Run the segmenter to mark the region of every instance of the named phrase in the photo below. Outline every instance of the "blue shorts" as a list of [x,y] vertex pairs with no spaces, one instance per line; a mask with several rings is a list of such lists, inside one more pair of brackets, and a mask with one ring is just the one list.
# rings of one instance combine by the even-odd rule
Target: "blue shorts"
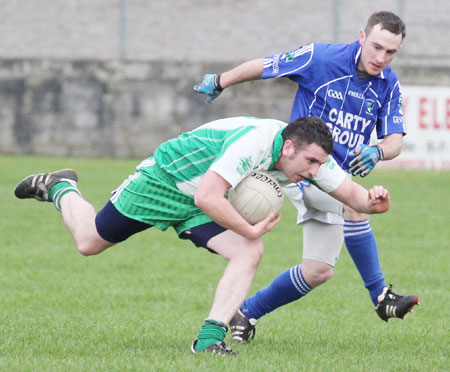
[[[106,205],[97,213],[95,220],[97,231],[102,238],[111,243],[118,243],[124,241],[132,235],[152,227],[152,225],[141,222],[122,215],[109,200]],[[179,236],[182,239],[187,239],[192,241],[196,246],[205,248],[213,252],[207,246],[208,241],[213,237],[227,230],[221,226],[214,222],[209,222],[182,232]]]

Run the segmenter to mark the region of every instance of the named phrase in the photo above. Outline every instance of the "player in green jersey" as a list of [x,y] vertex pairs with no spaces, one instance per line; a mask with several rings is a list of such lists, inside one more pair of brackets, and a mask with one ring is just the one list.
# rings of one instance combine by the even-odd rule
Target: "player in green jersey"
[[96,213],[92,205],[82,198],[77,186],[78,177],[75,171],[70,169],[28,176],[16,186],[15,195],[19,198],[34,198],[41,201],[51,201],[62,214],[64,222],[74,239],[77,248],[84,256],[97,254],[137,233],[153,226],[163,230],[173,227],[182,239],[189,239],[196,245],[205,248],[226,258],[229,262],[219,282],[210,312],[191,348],[192,353],[207,352],[231,355],[235,354],[223,341],[228,330],[227,325],[249,292],[264,247],[259,238],[273,228],[281,219],[275,211],[254,225],[250,225],[232,206],[226,197],[228,189],[235,186],[251,172],[261,170],[271,173],[280,181],[286,183],[298,182],[306,178],[343,202],[364,213],[382,213],[390,207],[389,193],[381,186],[375,186],[368,191],[350,180],[329,155],[333,148],[333,141],[329,130],[321,119],[313,117],[301,118],[288,125],[276,120],[238,117],[213,121],[160,145],[153,156],[139,164],[135,173],[127,178],[115,191],[103,209]]

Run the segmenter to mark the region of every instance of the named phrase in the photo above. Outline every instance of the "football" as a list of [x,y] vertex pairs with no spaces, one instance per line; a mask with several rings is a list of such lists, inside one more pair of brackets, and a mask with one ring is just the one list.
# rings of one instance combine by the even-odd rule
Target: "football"
[[244,179],[234,188],[229,190],[228,199],[233,206],[239,213],[243,217],[251,224],[255,224],[265,218],[273,210],[280,212],[283,205],[284,196],[281,187],[275,179],[263,172],[253,172]]

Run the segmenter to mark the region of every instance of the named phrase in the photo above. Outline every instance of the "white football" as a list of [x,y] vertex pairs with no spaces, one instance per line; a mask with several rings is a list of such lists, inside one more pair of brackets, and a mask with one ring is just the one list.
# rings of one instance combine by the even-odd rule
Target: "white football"
[[263,172],[253,172],[244,179],[234,188],[229,190],[228,199],[233,206],[239,213],[243,217],[251,224],[255,224],[265,218],[273,210],[280,212],[283,205],[284,196],[281,187],[275,179]]

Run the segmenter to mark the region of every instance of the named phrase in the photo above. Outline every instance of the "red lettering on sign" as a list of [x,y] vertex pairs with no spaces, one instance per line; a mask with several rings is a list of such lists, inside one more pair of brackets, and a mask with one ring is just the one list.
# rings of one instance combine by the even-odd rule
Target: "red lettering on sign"
[[434,129],[435,130],[450,130],[450,98],[444,99],[439,99],[436,97],[428,98],[430,97],[420,97],[419,100],[418,116],[419,122],[419,129],[424,130]]
[[438,104],[437,103],[437,99],[435,98],[433,98],[432,103],[433,113],[432,118],[433,116],[433,125],[434,129],[438,129],[436,130],[442,129],[440,128],[444,126],[438,122],[437,115],[437,108]]
[[425,97],[421,97],[419,100],[419,128],[422,129],[428,129],[428,125],[426,124],[425,120],[427,113],[426,107],[425,107],[428,101],[429,100]]

